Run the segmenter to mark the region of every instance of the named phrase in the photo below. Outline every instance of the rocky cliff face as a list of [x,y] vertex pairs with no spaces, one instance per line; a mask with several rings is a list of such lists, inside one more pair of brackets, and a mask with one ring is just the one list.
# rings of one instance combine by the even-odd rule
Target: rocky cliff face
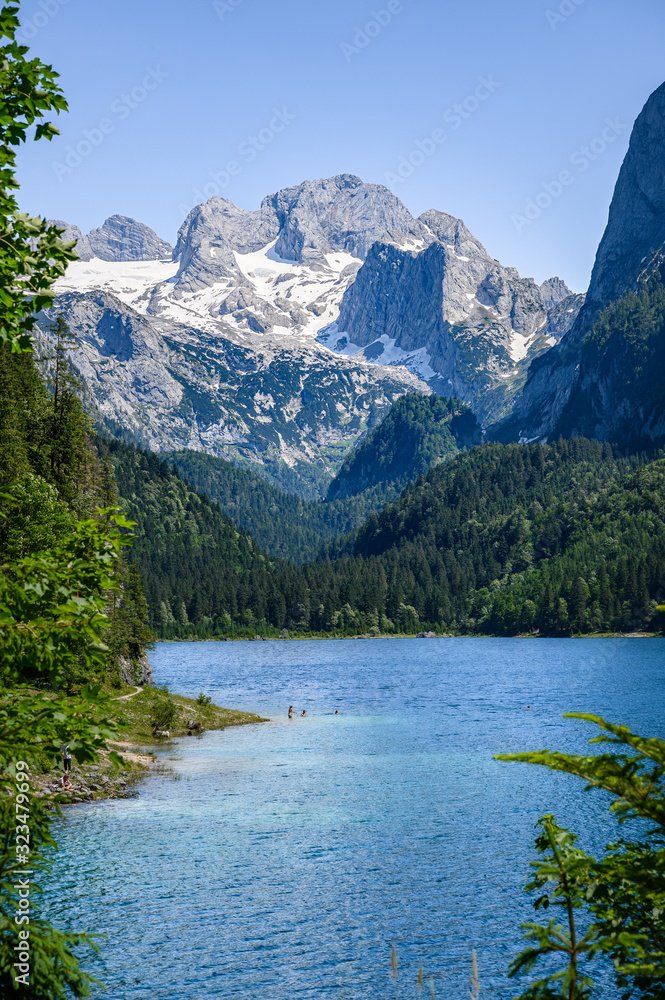
[[81,230],[78,226],[70,224],[62,220],[48,220],[49,224],[53,224],[64,230],[61,238],[65,241],[76,241],[76,252],[82,261],[89,261],[94,255],[87,236],[83,234]]
[[88,233],[87,239],[94,256],[104,261],[136,261],[170,259],[172,254],[172,247],[165,241],[159,238],[155,232],[147,226],[132,219],[118,214],[107,219],[103,226]]
[[498,440],[534,440],[548,437],[554,433],[568,406],[572,391],[579,378],[579,365],[583,345],[602,311],[648,276],[648,271],[656,266],[660,249],[665,243],[665,83],[652,94],[635,123],[627,155],[621,169],[610,208],[608,224],[598,250],[586,301],[573,327],[557,346],[533,363],[522,395],[511,418],[489,431]]
[[273,212],[279,225],[279,235],[275,248],[276,254],[288,260],[325,263],[325,254],[341,251],[363,260],[375,242],[388,237],[422,239],[427,233],[425,227],[412,217],[401,201],[384,186],[364,183],[356,176],[345,174],[325,180],[309,182],[277,192],[263,201],[262,212]]
[[90,261],[94,256],[100,260],[112,262],[162,260],[171,258],[174,249],[167,242],[163,240],[149,227],[131,218],[119,215],[113,215],[107,219],[101,227],[92,230],[85,236],[79,227],[59,220],[50,220],[64,230],[63,240],[77,240],[76,252],[82,261]]
[[242,211],[225,199],[214,198],[193,210],[181,227],[173,256],[179,265],[171,286],[156,289],[149,306],[150,314],[186,320],[185,308],[227,323],[245,343],[257,335],[311,345],[313,338],[331,351],[373,364],[404,366],[438,393],[455,393],[475,407],[485,423],[500,417],[523,382],[529,361],[560,339],[574,321],[580,302],[573,298],[564,311],[560,305],[571,294],[561,279],[552,279],[541,287],[492,259],[459,219],[433,209],[415,220],[401,202],[383,186],[365,184],[350,174],[304,183],[267,197],[257,212]]
[[665,244],[665,82],[650,97],[634,125],[628,152],[621,169],[610,208],[608,224],[599,247],[587,297],[589,302],[588,311],[602,309],[633,286],[648,259]]
[[458,255],[472,257],[488,258],[488,254],[483,245],[475,239],[461,220],[442,212],[435,210],[428,210],[419,217],[419,221],[424,225],[437,240],[454,250]]
[[247,254],[259,251],[277,238],[278,226],[274,213],[261,210],[253,212],[238,208],[229,200],[215,197],[193,209],[183,223],[179,231],[173,255],[179,266],[174,283],[179,293],[191,293],[211,287],[221,281],[227,281],[234,276],[241,278],[234,253]]
[[127,658],[122,656],[118,658],[118,671],[122,682],[127,685],[150,686],[154,684],[154,679],[151,667],[147,655],[145,653],[138,659],[133,661]]
[[[433,211],[421,216],[436,237],[424,249],[408,250],[394,244],[375,243],[353,282],[345,293],[336,323],[319,334],[319,340],[334,350],[376,362],[400,360],[443,395],[455,395],[471,405],[484,425],[506,412],[531,360],[554,343],[570,328],[581,303],[558,278],[538,287],[532,279],[521,278],[515,269],[505,268],[491,258],[460,221]],[[563,298],[567,303],[565,311],[559,306]]]
[[427,231],[389,190],[379,185],[367,185],[353,175],[340,175],[329,179],[307,182],[278,192],[265,198],[259,210],[252,212],[239,209],[226,199],[214,198],[192,210],[179,231],[174,256],[180,263],[175,284],[184,293],[211,286],[223,279],[235,278],[243,285],[234,254],[246,255],[260,251],[270,245],[270,255],[278,261],[309,265],[314,270],[331,268],[327,256],[340,252],[362,260],[376,239],[408,235],[421,239]]

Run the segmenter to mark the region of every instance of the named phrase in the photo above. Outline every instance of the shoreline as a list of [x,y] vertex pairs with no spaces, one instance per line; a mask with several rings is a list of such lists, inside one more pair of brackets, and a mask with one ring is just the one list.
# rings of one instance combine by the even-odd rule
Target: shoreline
[[157,638],[156,642],[160,644],[195,643],[252,642],[289,642],[293,641],[304,642],[329,641],[382,640],[398,640],[424,638],[431,639],[490,639],[568,640],[575,639],[615,639],[626,638],[659,639],[665,636],[655,632],[637,632],[623,633],[605,632],[603,633],[585,633],[568,636],[549,636],[533,634],[521,634],[510,636],[487,635],[483,634],[447,635],[425,635],[411,634],[371,636],[366,634],[360,634],[351,636],[329,635],[295,635],[287,637],[279,636],[184,638]]
[[[53,809],[107,800],[131,798],[138,794],[137,785],[151,773],[167,773],[170,769],[152,752],[153,748],[168,747],[172,740],[185,736],[199,736],[209,731],[220,731],[232,726],[258,724],[269,720],[252,713],[242,712],[169,693],[166,689],[152,686],[142,687],[131,687],[113,699],[120,739],[108,742],[107,748],[100,751],[98,760],[93,763],[79,764],[73,759],[71,773],[72,789],[68,790],[52,789],[52,781],[62,776],[62,767],[58,766],[45,774],[31,773],[32,794],[46,800]],[[157,706],[161,706],[165,702],[174,705],[174,714],[167,737],[153,736],[151,720]],[[116,769],[109,759],[109,753],[116,750],[131,767]]]

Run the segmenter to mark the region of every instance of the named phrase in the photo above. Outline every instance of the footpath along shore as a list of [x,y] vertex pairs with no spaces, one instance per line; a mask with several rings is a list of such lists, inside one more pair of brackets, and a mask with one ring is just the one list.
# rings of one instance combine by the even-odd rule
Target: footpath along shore
[[[230,726],[253,724],[268,721],[257,715],[228,709],[169,693],[160,688],[150,687],[127,687],[122,694],[113,699],[112,715],[123,738],[108,744],[108,749],[101,751],[97,763],[79,764],[73,758],[70,776],[72,788],[67,790],[55,789],[52,784],[62,777],[62,766],[42,774],[31,773],[32,794],[48,800],[55,806],[65,806],[105,799],[127,798],[137,794],[137,784],[151,772],[165,772],[169,768],[153,753],[153,748],[166,745],[174,738],[184,736],[198,736],[207,731],[222,730]],[[173,716],[166,738],[153,735],[155,715],[165,703],[173,705]],[[130,767],[117,769],[110,758],[110,752],[116,750]]]

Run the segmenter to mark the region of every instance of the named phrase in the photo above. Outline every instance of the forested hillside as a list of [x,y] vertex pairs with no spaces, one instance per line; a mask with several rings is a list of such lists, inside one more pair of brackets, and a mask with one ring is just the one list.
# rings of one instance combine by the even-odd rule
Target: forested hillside
[[67,329],[60,320],[52,331],[52,355],[37,362],[32,337],[38,312],[53,301],[51,287],[75,255],[58,227],[18,209],[16,163],[19,147],[27,141],[47,139],[58,133],[51,118],[68,108],[53,68],[28,55],[28,47],[16,38],[20,27],[17,5],[4,5],[0,11],[2,46],[2,87],[0,91],[0,299],[2,306],[0,325],[0,790],[0,995],[41,997],[46,1000],[89,996],[94,981],[81,964],[83,950],[92,944],[92,937],[50,924],[48,909],[34,909],[57,847],[57,794],[44,777],[70,750],[77,764],[98,764],[105,750],[114,767],[122,762],[109,743],[119,739],[108,687],[122,682],[121,659],[142,652],[151,635],[142,618],[140,581],[123,567],[121,555],[128,523],[112,506],[114,483],[90,446],[89,427],[66,361]]
[[[123,507],[136,526],[131,558],[138,568],[142,579],[151,621],[159,634],[166,637],[231,633],[236,622],[242,635],[244,626],[255,624],[247,610],[255,605],[255,594],[268,591],[271,571],[277,577],[280,566],[271,563],[249,536],[239,531],[214,502],[190,487],[164,459],[120,441],[98,440],[99,453],[109,459]],[[266,613],[269,618],[278,618],[271,604]]]
[[239,529],[252,535],[257,544],[269,555],[296,563],[316,559],[327,544],[359,527],[368,516],[399,495],[399,488],[388,483],[379,485],[342,501],[306,501],[295,495],[282,492],[255,473],[240,469],[225,460],[199,452],[185,450],[165,455],[195,490],[208,496]]
[[565,436],[575,433],[621,442],[634,448],[665,439],[665,401],[663,395],[665,379],[665,265],[661,263],[659,268],[635,290],[613,303],[602,312],[582,347],[579,368],[567,408],[560,418],[557,431]]
[[364,523],[368,516],[399,496],[407,481],[414,480],[436,462],[448,459],[481,441],[480,429],[473,414],[459,401],[410,393],[396,401],[386,417],[347,458],[339,475],[330,485],[327,501],[304,501],[300,497],[284,493],[253,472],[239,469],[227,461],[199,452],[184,450],[166,456],[195,490],[208,496],[243,531],[247,531],[267,554],[299,564],[316,559],[331,542],[346,535]]
[[377,516],[372,516],[346,548],[347,554],[324,570],[329,590],[345,594],[351,607],[362,608],[371,602],[370,595],[386,593],[386,614],[403,605],[413,607],[418,621],[463,631],[510,634],[534,628],[548,634],[640,628],[652,619],[665,582],[665,465],[662,460],[647,464],[641,458],[614,459],[610,446],[575,438],[548,446],[534,445],[485,446],[436,469]]
[[482,442],[481,428],[472,412],[460,400],[412,393],[397,400],[381,423],[369,433],[364,441],[347,456],[340,471],[331,484],[327,493],[327,500],[341,499],[357,495],[368,489],[381,484],[392,484],[399,487],[427,472],[433,464],[447,459]]
[[[40,359],[31,352],[12,352],[7,344],[0,345],[0,476],[0,560],[6,580],[19,579],[23,571],[13,567],[19,562],[32,559],[43,562],[70,544],[79,553],[77,538],[86,523],[98,525],[98,533],[113,528],[109,514],[98,510],[113,507],[117,500],[112,472],[100,461],[90,437],[91,426],[78,397],[79,386],[67,363],[68,330],[60,320],[54,328],[54,351]],[[139,658],[153,638],[145,619],[140,581],[136,580],[128,588],[128,567],[124,559],[118,559],[113,575],[118,591],[109,590],[104,600],[111,624],[105,640],[110,652],[100,662],[98,678],[118,682],[122,671],[132,670],[128,663]],[[70,686],[93,677],[82,655],[79,663],[74,656],[64,678]],[[72,552],[59,558],[74,558]]]
[[485,445],[436,467],[353,534],[331,546],[328,557],[298,567],[267,557],[249,536],[237,531],[216,505],[194,491],[163,460],[112,441],[107,445],[123,504],[139,525],[133,555],[144,581],[153,626],[165,637],[277,635],[283,630],[305,634],[401,634],[427,630],[506,635],[535,631],[549,635],[661,627],[656,608],[665,592],[665,458],[615,457],[610,446],[575,438],[552,445]]

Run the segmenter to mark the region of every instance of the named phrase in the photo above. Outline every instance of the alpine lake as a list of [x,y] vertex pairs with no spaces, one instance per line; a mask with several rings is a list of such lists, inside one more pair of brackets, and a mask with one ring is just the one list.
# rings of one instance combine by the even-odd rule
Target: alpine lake
[[[102,933],[99,956],[86,955],[85,967],[107,987],[93,992],[106,1000],[293,1000],[297,998],[395,998],[390,946],[396,945],[398,997],[416,998],[418,968],[423,962],[427,997],[432,977],[436,997],[451,1000],[468,996],[472,948],[477,952],[481,997],[508,1000],[524,990],[527,981],[508,980],[506,967],[521,947],[520,922],[537,918],[524,888],[534,850],[535,822],[546,812],[578,833],[581,847],[596,852],[618,835],[605,793],[585,791],[582,781],[538,767],[494,761],[493,754],[547,748],[586,754],[595,726],[561,717],[567,711],[594,713],[648,736],[665,736],[665,639],[425,639],[161,643],[150,654],[156,683],[192,698],[204,691],[217,704],[259,713],[271,721],[176,740],[158,751],[170,770],[148,776],[134,798],[70,807],[57,833],[60,849],[46,885],[42,912],[62,928]],[[607,978],[602,996],[616,996]]]

